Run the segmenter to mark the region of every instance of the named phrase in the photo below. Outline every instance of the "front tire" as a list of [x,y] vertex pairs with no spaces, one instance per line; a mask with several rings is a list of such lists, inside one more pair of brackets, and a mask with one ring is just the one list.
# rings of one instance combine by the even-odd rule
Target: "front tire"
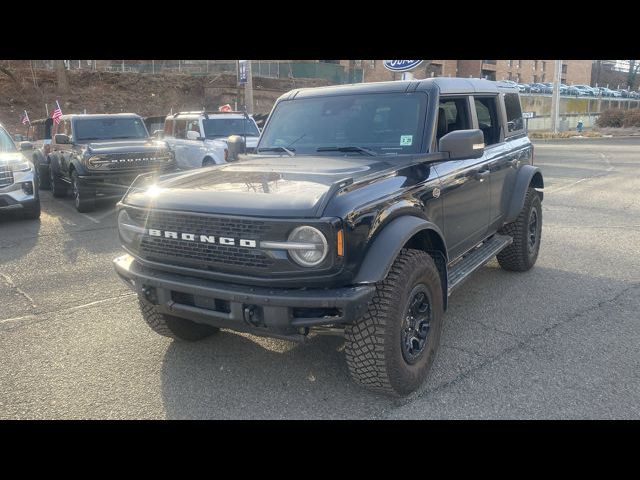
[[359,319],[345,328],[345,355],[350,374],[356,383],[370,390],[398,396],[407,395],[418,389],[425,379],[435,358],[441,334],[443,311],[443,296],[440,275],[433,258],[423,251],[403,249],[397,257],[386,278],[376,285],[376,292],[366,313]]
[[77,172],[74,170],[71,175],[72,183],[72,190],[75,206],[78,212],[84,213],[92,211],[95,209],[95,193],[81,185]]
[[532,268],[536,261],[538,256],[541,241],[542,225],[542,210],[540,197],[537,191],[533,188],[529,187],[527,191],[523,208],[518,217],[515,221],[504,226],[498,233],[511,236],[513,240],[512,244],[500,252],[497,256],[498,262],[503,269],[511,271],[526,271]]
[[161,335],[178,340],[189,341],[197,341],[210,336],[218,332],[219,328],[203,324],[196,323],[182,318],[164,314],[157,312],[154,305],[141,298],[138,298],[140,310],[145,321],[152,330]]

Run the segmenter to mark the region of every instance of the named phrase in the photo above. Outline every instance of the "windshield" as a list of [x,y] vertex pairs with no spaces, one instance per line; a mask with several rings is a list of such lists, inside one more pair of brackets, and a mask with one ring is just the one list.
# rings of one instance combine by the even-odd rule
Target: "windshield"
[[315,154],[318,150],[326,152],[331,147],[339,154],[343,154],[347,151],[354,155],[363,155],[362,147],[378,154],[398,154],[415,153],[421,150],[423,127],[427,101],[427,95],[421,92],[417,93],[367,94],[334,96],[280,101],[265,128],[257,151],[285,147],[299,154]]
[[204,133],[206,138],[210,138],[227,137],[231,135],[245,135],[253,137],[258,137],[260,134],[255,124],[251,119],[241,118],[210,118],[203,120]]
[[15,145],[12,140],[8,133],[2,128],[0,128],[0,152],[17,152]]
[[121,139],[143,139],[149,137],[143,122],[140,118],[124,117],[126,118],[80,118],[75,121],[75,133],[77,141]]

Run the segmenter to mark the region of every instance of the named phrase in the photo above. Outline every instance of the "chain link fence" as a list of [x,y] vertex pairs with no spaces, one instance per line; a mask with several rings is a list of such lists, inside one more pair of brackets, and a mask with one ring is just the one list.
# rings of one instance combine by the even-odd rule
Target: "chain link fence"
[[[147,74],[172,73],[193,75],[230,74],[237,75],[237,60],[141,60],[137,61],[127,60],[64,60],[67,70],[93,70],[120,73],[134,73]],[[317,78],[324,79],[333,84],[341,84],[359,82],[362,78],[362,68],[354,68],[350,71],[344,65],[312,61],[273,61],[251,60],[252,75],[256,77],[275,78]],[[30,68],[54,70],[54,60],[33,60],[28,61]]]

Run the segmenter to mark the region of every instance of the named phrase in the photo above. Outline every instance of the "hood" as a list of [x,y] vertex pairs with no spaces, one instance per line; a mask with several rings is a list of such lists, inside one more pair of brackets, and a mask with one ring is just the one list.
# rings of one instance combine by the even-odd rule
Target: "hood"
[[252,156],[250,160],[208,167],[165,176],[154,185],[128,193],[122,202],[135,206],[174,210],[237,215],[279,217],[319,217],[335,191],[341,186],[357,179],[393,167],[390,163],[374,157],[342,157],[300,156],[296,157]]
[[0,152],[0,165],[5,165],[11,162],[22,161],[31,161],[24,156],[21,152],[17,151],[18,152]]
[[118,153],[144,153],[165,150],[168,148],[165,142],[151,139],[134,140],[130,139],[125,139],[123,140],[111,140],[107,141],[93,142],[86,144],[87,149],[95,154]]

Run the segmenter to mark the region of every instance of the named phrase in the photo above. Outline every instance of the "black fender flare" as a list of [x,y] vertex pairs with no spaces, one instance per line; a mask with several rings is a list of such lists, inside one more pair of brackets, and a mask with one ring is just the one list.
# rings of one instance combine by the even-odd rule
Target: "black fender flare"
[[[509,223],[515,221],[524,206],[525,198],[529,186],[532,185],[536,188],[544,188],[544,183],[542,174],[539,168],[532,165],[523,165],[518,172],[506,217],[504,222]],[[541,194],[541,201],[542,199],[542,191]]]
[[[375,283],[383,280],[387,275],[393,263],[403,247],[415,234],[425,230],[432,230],[437,234],[444,245],[444,236],[437,225],[422,218],[411,215],[405,215],[392,220],[377,236],[368,250],[360,268],[353,282],[357,284]],[[446,263],[447,259],[446,249],[443,255]]]

